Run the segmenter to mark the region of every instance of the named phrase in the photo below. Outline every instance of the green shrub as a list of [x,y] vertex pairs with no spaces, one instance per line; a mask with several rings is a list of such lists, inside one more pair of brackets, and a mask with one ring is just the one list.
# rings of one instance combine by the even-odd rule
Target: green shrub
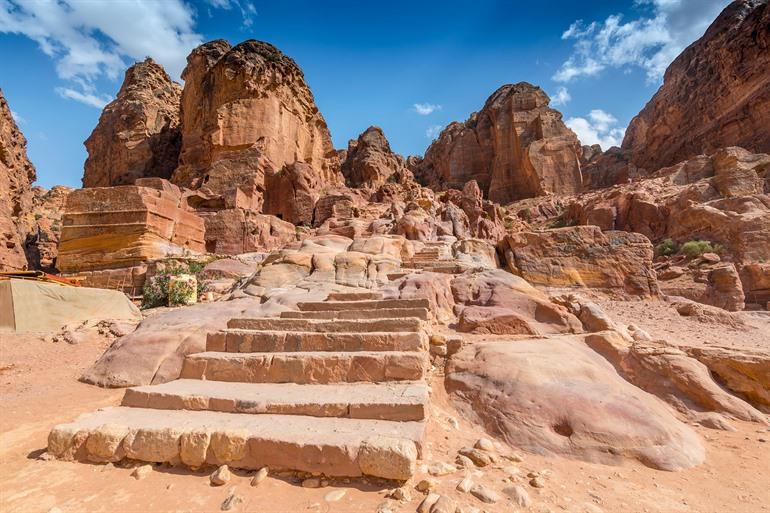
[[692,240],[687,242],[683,244],[680,250],[682,253],[691,258],[699,257],[705,253],[714,252],[714,249],[709,241],[696,240]]
[[[197,275],[205,267],[205,263],[192,261],[192,262],[181,263],[169,266],[162,272],[148,279],[143,288],[142,309],[164,306],[171,304],[179,304],[179,298],[169,298],[168,291],[168,285],[171,277],[186,274]],[[199,297],[202,293],[203,285],[201,280],[197,281],[197,293]]]
[[678,250],[676,242],[669,238],[670,239],[666,239],[656,246],[655,249],[657,254],[663,256],[669,256],[675,254]]

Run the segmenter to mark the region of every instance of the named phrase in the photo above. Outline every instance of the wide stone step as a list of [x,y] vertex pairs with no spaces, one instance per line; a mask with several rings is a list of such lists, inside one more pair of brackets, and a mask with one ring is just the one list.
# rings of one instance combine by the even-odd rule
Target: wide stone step
[[208,334],[206,351],[246,353],[260,352],[341,351],[419,351],[428,348],[428,338],[426,332],[373,332],[339,333],[280,331],[263,331],[231,329]]
[[227,327],[231,329],[275,331],[318,332],[334,333],[345,332],[350,333],[373,332],[420,332],[424,327],[422,321],[413,318],[397,319],[353,320],[316,320],[273,318],[236,318],[229,321]]
[[365,292],[333,292],[328,295],[327,300],[330,301],[349,301],[372,300],[377,300],[382,299],[383,296],[381,292],[376,292],[369,291]]
[[286,311],[281,313],[281,318],[310,319],[374,319],[397,318],[417,318],[423,320],[429,320],[429,310],[426,308],[387,308],[383,309],[346,310],[292,311]]
[[425,420],[428,400],[428,388],[425,383],[399,382],[376,384],[366,383],[323,385],[310,385],[259,383],[234,383],[218,381],[187,379],[181,379],[162,384],[137,387],[127,389],[122,402],[123,406],[169,410],[205,410],[235,413],[299,415],[322,417],[335,417],[400,421],[418,421]]
[[384,300],[362,301],[335,301],[313,302],[301,302],[297,303],[297,308],[301,311],[329,311],[352,310],[389,309],[418,308],[430,308],[430,302],[426,299],[382,299]]
[[365,474],[388,479],[407,480],[414,472],[425,435],[425,422],[397,422],[380,420],[274,415],[259,415],[186,410],[164,411],[143,408],[111,407],[80,416],[74,422],[56,426],[48,436],[48,452],[59,458],[98,462],[128,459],[150,462],[182,463],[192,467],[227,464],[235,468],[254,469],[266,466],[273,470],[292,470],[341,477],[357,477]]
[[417,381],[423,379],[428,362],[427,352],[388,351],[384,352],[358,351],[354,352],[298,352],[252,353],[207,352],[188,355],[184,360],[180,377],[188,379],[200,379],[231,382],[321,384],[356,382]]

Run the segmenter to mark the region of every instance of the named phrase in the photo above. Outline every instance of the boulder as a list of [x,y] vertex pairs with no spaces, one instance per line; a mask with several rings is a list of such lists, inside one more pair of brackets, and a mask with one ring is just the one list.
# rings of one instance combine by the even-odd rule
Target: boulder
[[657,281],[652,266],[653,247],[649,240],[642,234],[617,231],[602,232],[597,226],[577,226],[537,232],[522,232],[507,235],[500,245],[510,271],[535,285],[558,288],[575,287],[598,289],[621,296],[655,297],[658,293]]
[[698,40],[686,48],[667,68],[662,86],[637,116],[631,122],[626,130],[622,148],[629,151],[632,163],[651,172],[703,153],[709,153],[720,147],[741,146],[755,152],[770,152],[770,128],[766,120],[770,114],[770,77],[765,71],[770,65],[770,4],[761,0],[739,0],[730,3]]
[[149,58],[137,63],[126,70],[124,81],[115,99],[104,107],[98,123],[85,143],[88,156],[84,166],[83,187],[104,187],[133,184],[137,178],[151,177],[170,178],[177,165],[181,142],[179,123],[180,102],[182,91],[181,87],[170,79],[162,67]]
[[355,140],[350,141],[341,169],[347,184],[352,187],[376,188],[388,182],[402,182],[412,178],[412,174],[407,168],[403,157],[393,152],[381,128],[373,126],[366,130]]
[[675,418],[663,402],[622,379],[609,362],[586,346],[579,337],[562,336],[546,339],[493,342],[470,345],[449,359],[445,384],[459,409],[510,445],[539,454],[556,455],[609,464],[620,464],[626,459],[635,459],[652,468],[673,471],[689,468],[704,462],[705,452],[695,432]]
[[426,151],[425,156],[416,166],[415,176],[421,183],[435,188],[444,187],[461,189],[467,181],[475,180],[488,199],[495,202],[506,203],[513,200],[551,193],[577,193],[583,188],[579,161],[580,145],[574,133],[562,122],[562,114],[548,106],[550,100],[543,90],[525,82],[512,85],[504,85],[488,98],[483,108],[463,123],[454,122],[447,126]]

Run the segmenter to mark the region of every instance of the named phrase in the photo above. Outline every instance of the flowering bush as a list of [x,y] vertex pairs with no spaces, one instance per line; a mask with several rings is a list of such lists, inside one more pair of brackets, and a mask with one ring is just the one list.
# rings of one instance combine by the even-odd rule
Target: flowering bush
[[[201,271],[205,264],[198,262],[190,262],[167,267],[163,273],[155,275],[146,282],[143,290],[142,309],[178,304],[186,304],[177,296],[184,295],[188,298],[192,291],[183,291],[183,287],[176,286],[173,293],[174,297],[169,298],[169,282],[172,277],[186,274],[195,275]],[[197,294],[200,295],[202,291],[202,283],[198,279],[197,288]]]

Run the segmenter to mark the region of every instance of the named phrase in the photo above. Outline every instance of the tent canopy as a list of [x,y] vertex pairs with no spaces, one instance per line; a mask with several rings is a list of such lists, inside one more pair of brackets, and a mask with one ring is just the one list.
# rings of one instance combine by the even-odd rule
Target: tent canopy
[[8,330],[20,332],[56,332],[64,326],[90,320],[111,319],[122,320],[141,320],[141,312],[121,291],[82,287],[74,287],[48,282],[19,279],[0,280],[0,330]]

